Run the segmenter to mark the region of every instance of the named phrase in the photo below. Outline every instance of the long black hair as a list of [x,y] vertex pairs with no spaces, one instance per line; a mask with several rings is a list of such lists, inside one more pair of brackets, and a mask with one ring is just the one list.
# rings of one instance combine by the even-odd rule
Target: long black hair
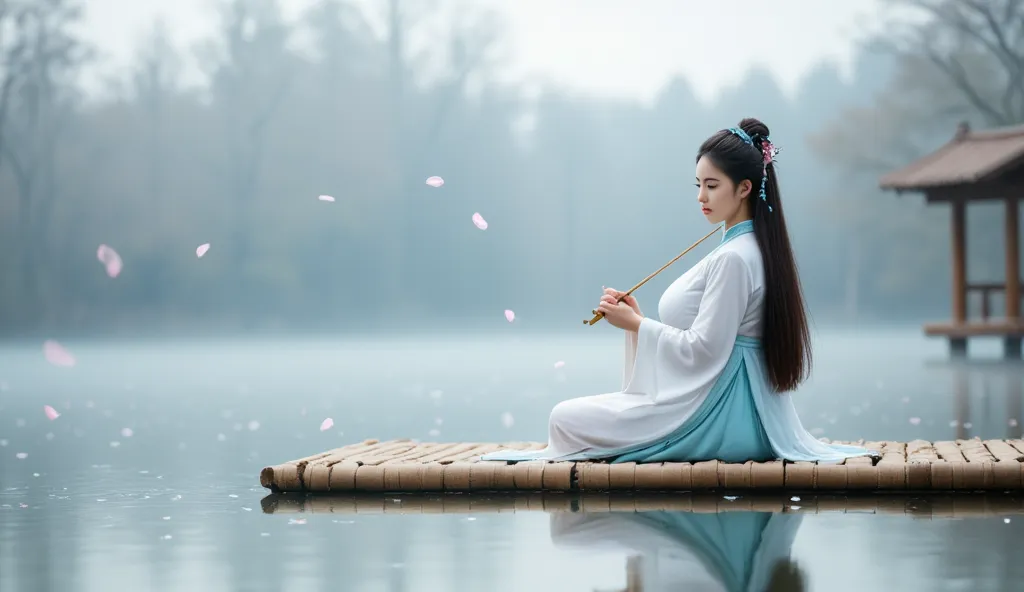
[[[809,374],[812,360],[808,322],[801,285],[786,226],[774,161],[765,165],[762,150],[770,135],[769,128],[756,118],[744,118],[738,126],[752,141],[752,145],[739,135],[729,130],[721,130],[701,144],[696,161],[705,156],[737,185],[744,180],[749,180],[753,186],[746,201],[753,223],[754,233],[762,255],[765,278],[765,299],[762,342],[769,379],[775,390],[780,393],[795,389]],[[760,190],[765,175],[763,199]]]

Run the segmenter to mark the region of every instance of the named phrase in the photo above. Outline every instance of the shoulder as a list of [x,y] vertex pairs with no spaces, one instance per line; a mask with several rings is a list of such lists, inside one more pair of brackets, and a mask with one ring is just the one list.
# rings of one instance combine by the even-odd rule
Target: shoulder
[[[747,235],[731,241],[709,255],[705,267],[707,277],[734,277],[748,280],[752,279],[754,268],[758,263],[757,259],[759,252],[755,241],[746,241]],[[750,248],[748,242],[752,242],[753,249]]]

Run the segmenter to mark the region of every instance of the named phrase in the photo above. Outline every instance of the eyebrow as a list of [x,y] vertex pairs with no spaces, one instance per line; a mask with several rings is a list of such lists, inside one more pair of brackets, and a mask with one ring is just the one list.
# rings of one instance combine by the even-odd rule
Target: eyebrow
[[[704,179],[704,181],[720,181],[719,179],[711,177],[707,177],[709,178]],[[698,177],[695,177],[695,179],[699,182],[702,180]]]

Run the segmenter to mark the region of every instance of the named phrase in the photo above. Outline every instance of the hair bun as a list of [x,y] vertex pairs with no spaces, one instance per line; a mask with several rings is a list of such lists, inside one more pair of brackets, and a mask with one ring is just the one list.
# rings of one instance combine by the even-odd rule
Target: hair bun
[[770,135],[770,129],[762,122],[755,118],[745,118],[739,123],[739,127],[752,138],[760,137],[762,139],[768,138]]

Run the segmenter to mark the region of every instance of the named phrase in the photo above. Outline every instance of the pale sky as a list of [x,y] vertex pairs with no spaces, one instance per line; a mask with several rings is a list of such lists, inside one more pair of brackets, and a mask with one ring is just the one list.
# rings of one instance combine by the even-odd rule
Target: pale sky
[[[507,19],[511,35],[511,63],[500,77],[517,80],[537,75],[553,79],[577,91],[649,100],[676,72],[686,76],[703,99],[713,98],[722,87],[736,82],[750,66],[765,65],[775,73],[787,91],[812,67],[824,60],[833,60],[845,70],[849,65],[854,40],[879,11],[879,0],[473,0],[498,9]],[[108,56],[107,67],[125,66],[153,21],[161,15],[172,28],[175,42],[182,50],[198,40],[213,35],[216,29],[216,0],[87,0],[85,34]],[[318,0],[282,0],[285,14],[290,20]],[[355,0],[373,10],[382,8],[386,0]]]

